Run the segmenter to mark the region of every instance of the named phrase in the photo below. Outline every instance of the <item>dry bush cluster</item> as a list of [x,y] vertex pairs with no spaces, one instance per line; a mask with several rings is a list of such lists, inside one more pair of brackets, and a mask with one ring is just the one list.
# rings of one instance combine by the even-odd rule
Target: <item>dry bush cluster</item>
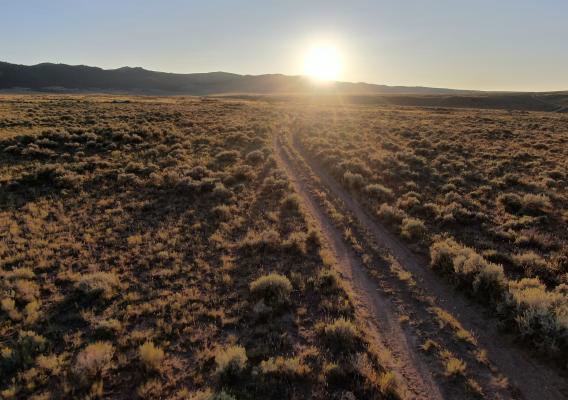
[[[96,397],[131,398],[227,399],[280,398],[378,398],[395,392],[390,373],[383,370],[358,330],[352,305],[327,263],[322,260],[319,235],[309,229],[298,198],[294,196],[286,176],[276,168],[269,140],[274,122],[286,116],[274,106],[245,102],[175,98],[124,98],[97,96],[0,97],[0,377],[0,395],[4,398],[92,398]],[[368,188],[378,199],[388,198],[390,192],[383,187]],[[409,224],[409,234],[418,232]]]

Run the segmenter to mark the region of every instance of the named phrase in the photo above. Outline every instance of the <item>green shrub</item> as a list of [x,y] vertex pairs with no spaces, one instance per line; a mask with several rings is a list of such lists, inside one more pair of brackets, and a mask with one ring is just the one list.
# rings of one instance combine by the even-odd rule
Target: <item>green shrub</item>
[[250,290],[252,295],[263,300],[266,305],[273,307],[279,307],[288,304],[290,299],[290,294],[292,290],[292,285],[287,277],[276,273],[271,273],[271,274],[263,276],[257,279],[250,284]]

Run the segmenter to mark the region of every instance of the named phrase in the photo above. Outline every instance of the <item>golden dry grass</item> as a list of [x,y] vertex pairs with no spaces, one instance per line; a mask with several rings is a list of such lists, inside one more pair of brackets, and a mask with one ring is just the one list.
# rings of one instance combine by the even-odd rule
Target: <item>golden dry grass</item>
[[[318,236],[312,232],[285,175],[275,167],[270,140],[277,122],[286,118],[285,110],[261,103],[175,98],[88,96],[5,96],[0,98],[0,333],[1,396],[8,398],[68,398],[95,397],[132,398],[133,392],[142,398],[276,398],[328,398],[352,392],[358,398],[369,398],[393,391],[389,379],[369,383],[366,376],[386,374],[360,336],[355,351],[368,355],[369,362],[365,377],[356,371],[349,348],[336,353],[318,333],[316,325],[356,318],[346,294],[329,270],[329,261],[323,261]],[[334,364],[342,380],[328,380],[325,366]]]

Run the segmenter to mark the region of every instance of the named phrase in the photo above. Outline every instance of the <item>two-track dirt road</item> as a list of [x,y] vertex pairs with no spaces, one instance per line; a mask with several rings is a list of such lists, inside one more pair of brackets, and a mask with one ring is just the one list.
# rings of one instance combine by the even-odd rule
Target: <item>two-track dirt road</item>
[[[362,206],[313,160],[292,139],[286,142],[304,160],[323,185],[343,203],[359,224],[372,234],[372,239],[380,246],[387,249],[403,268],[412,273],[420,289],[434,298],[437,306],[449,312],[468,330],[473,333],[480,347],[486,351],[492,366],[487,372],[478,366],[478,375],[484,379],[483,396],[487,398],[518,398],[543,400],[568,398],[568,382],[555,369],[534,359],[498,331],[495,321],[484,315],[483,310],[454,290],[426,267],[425,261],[416,256],[401,242],[370,216]],[[380,289],[380,285],[371,277],[354,252],[309,190],[301,166],[290,157],[280,141],[284,138],[274,137],[274,144],[278,165],[285,170],[316,224],[319,228],[336,259],[338,269],[353,292],[354,300],[360,314],[368,323],[368,328],[378,347],[392,354],[392,365],[386,365],[389,369],[393,369],[408,388],[410,397],[428,399],[455,398],[455,392],[447,392],[440,380],[439,371],[432,370],[433,365],[426,360],[420,350],[417,336],[409,329],[402,326],[398,319],[391,299]],[[506,377],[514,390],[497,382],[500,376]],[[424,310],[416,309],[417,315],[427,318]]]
[[421,399],[442,399],[443,397],[428,368],[416,355],[413,349],[417,347],[412,338],[405,334],[392,311],[388,300],[383,297],[377,289],[376,285],[368,275],[351,249],[344,241],[340,234],[326,215],[306,189],[302,180],[299,176],[296,167],[283,151],[280,144],[275,140],[277,162],[287,173],[296,191],[302,199],[306,209],[325,238],[325,243],[334,256],[338,270],[352,294],[358,313],[367,323],[367,332],[371,335],[380,351],[389,353],[389,357],[382,361],[388,362],[392,361],[391,365],[384,366],[398,374],[398,379],[406,385],[412,398]]

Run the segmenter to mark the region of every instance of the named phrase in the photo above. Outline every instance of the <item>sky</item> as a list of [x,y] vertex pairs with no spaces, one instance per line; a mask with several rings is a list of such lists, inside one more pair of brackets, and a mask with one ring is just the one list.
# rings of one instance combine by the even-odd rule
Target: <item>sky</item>
[[152,70],[183,73],[221,71],[245,74],[279,73],[297,75],[304,72],[303,61],[309,48],[320,43],[334,46],[342,57],[338,80],[394,85],[493,90],[542,91],[568,90],[568,0],[420,0],[282,1],[260,0],[237,1],[141,0],[0,0],[0,61],[29,65],[44,62],[91,65],[106,68],[137,66]]

